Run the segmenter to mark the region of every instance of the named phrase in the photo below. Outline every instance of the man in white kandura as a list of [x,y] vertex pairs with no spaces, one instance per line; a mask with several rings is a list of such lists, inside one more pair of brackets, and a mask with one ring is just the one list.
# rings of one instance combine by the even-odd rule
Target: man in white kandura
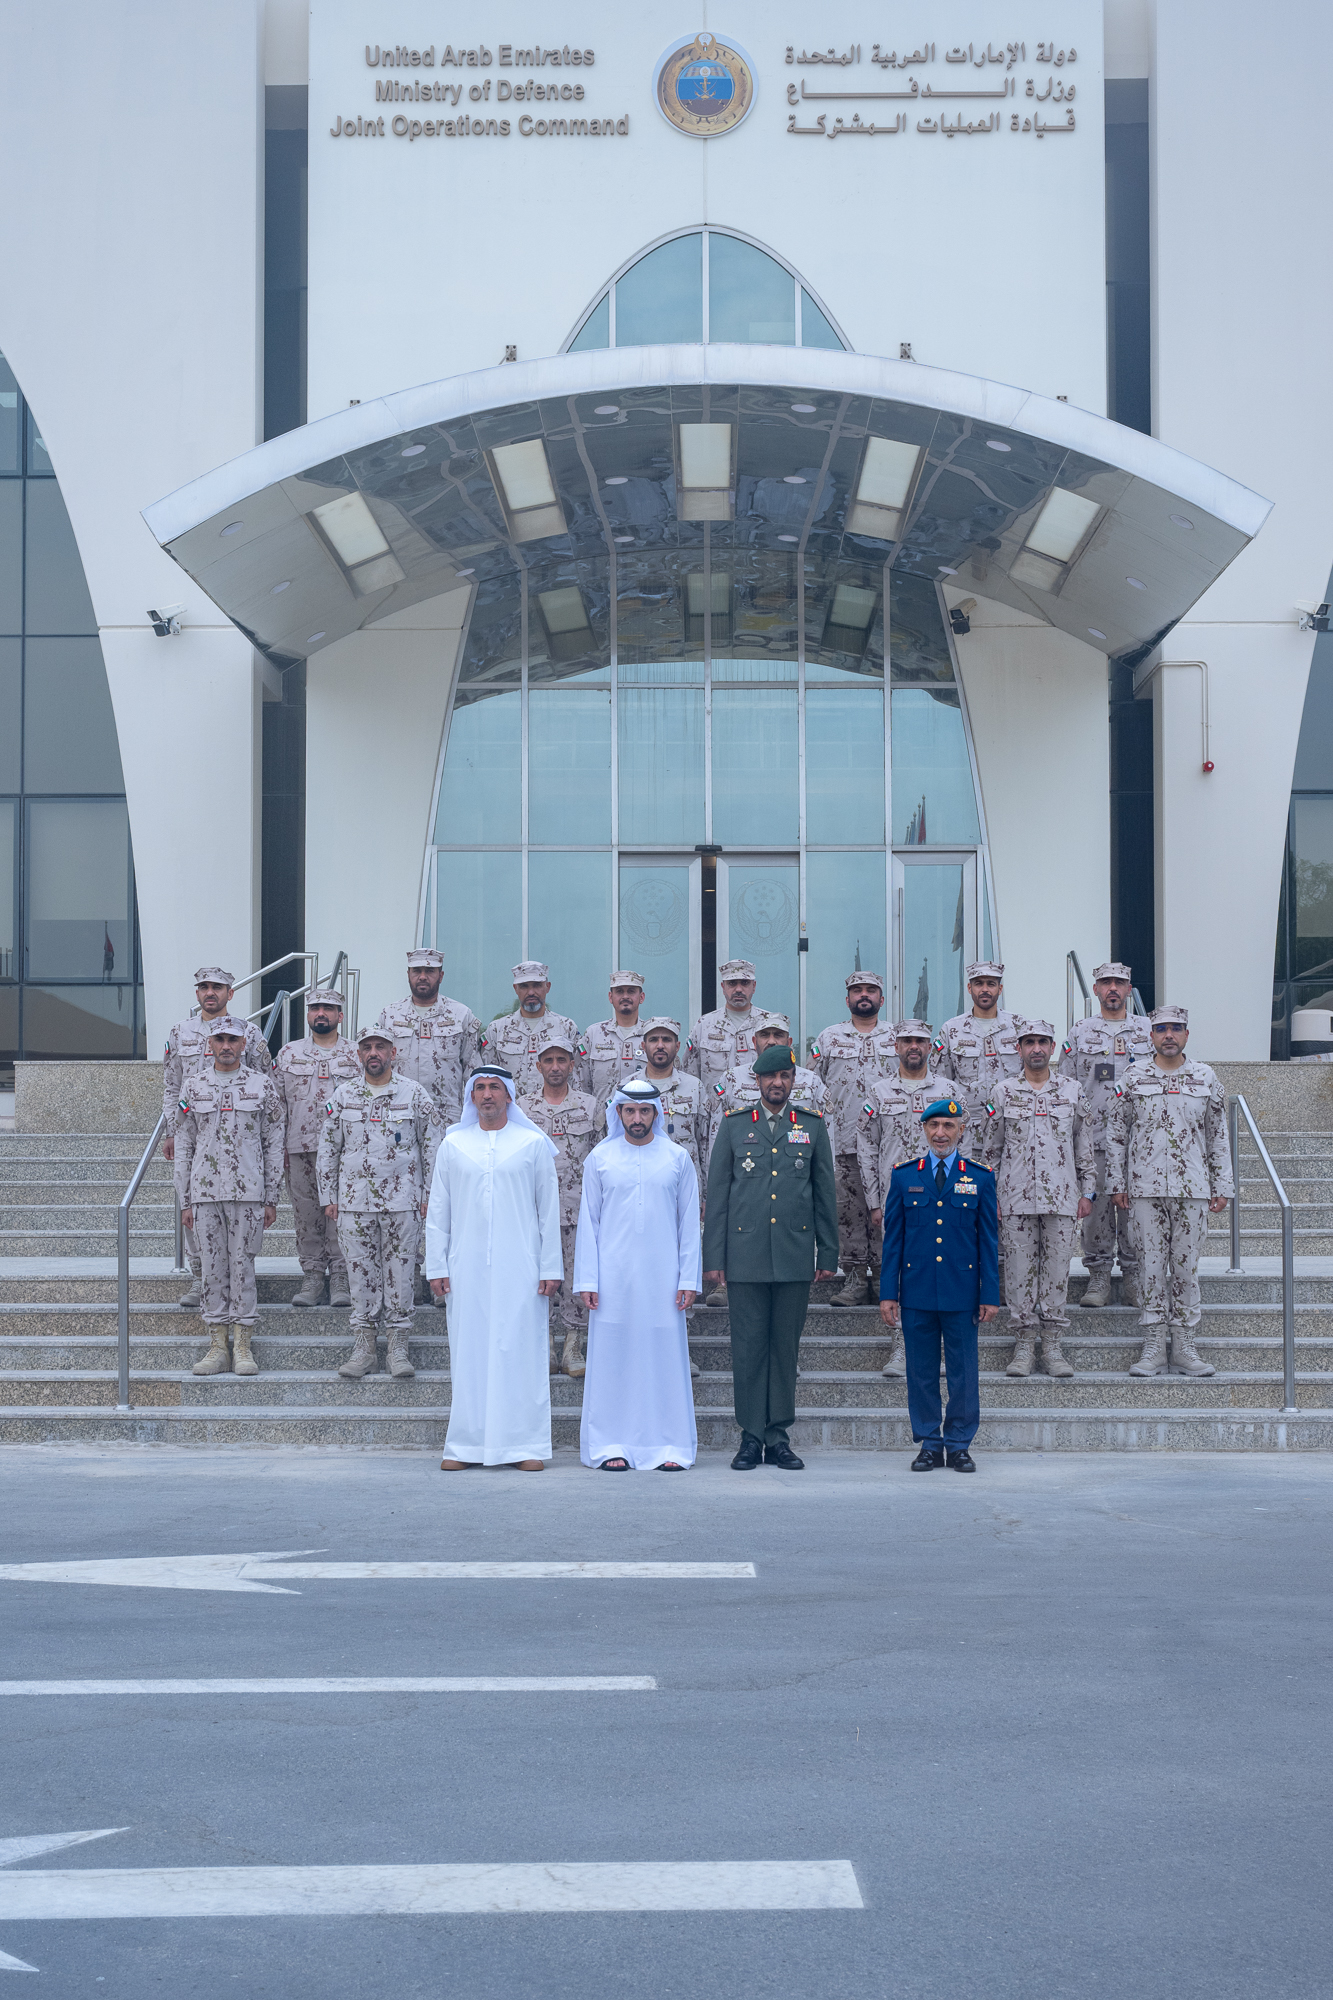
[[510,1464],[537,1471],[552,1454],[548,1346],[549,1298],[558,1291],[563,1271],[555,1147],[517,1105],[511,1077],[501,1068],[481,1067],[464,1084],[462,1114],[439,1147],[432,1178],[425,1229],[425,1271],[436,1299],[447,1297],[453,1401],[441,1469]]
[[580,1441],[582,1463],[607,1469],[684,1469],[693,1463],[698,1447],[685,1316],[702,1283],[698,1179],[687,1150],[666,1137],[660,1093],[642,1076],[618,1088],[607,1108],[608,1136],[593,1149],[584,1165],[582,1198],[574,1261],[574,1286],[590,1313]]

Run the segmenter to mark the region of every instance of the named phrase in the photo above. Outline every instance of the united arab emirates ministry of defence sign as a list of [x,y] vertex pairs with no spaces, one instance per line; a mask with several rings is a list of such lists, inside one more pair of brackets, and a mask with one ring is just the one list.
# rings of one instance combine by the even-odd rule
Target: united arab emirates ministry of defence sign
[[688,135],[704,138],[719,136],[734,129],[752,109],[755,80],[747,56],[735,45],[724,42],[706,30],[673,45],[659,63],[655,76],[655,93],[660,111],[676,129]]

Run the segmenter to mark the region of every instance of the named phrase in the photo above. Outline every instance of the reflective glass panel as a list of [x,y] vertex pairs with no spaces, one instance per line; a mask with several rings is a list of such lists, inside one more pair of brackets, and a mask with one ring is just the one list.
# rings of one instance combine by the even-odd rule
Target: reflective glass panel
[[702,582],[702,555],[623,556],[617,563],[617,654],[620,682],[703,681],[704,627],[702,600],[691,602],[691,588],[697,592]]
[[19,1053],[19,1033],[20,1001],[19,988],[16,984],[9,986],[0,985],[0,1057],[9,1062],[15,1061]]
[[451,721],[435,829],[435,843],[470,845],[492,842],[518,842],[521,838],[521,698],[518,690],[484,697],[459,693]]
[[551,853],[529,854],[529,890],[528,955],[551,966],[552,990],[547,1003],[583,1027],[608,1015],[607,991],[612,963],[612,859],[609,853]]
[[802,324],[801,329],[801,345],[805,347],[841,349],[842,343],[825,315],[808,293],[803,289],[801,295]]
[[18,801],[0,799],[0,981],[18,977],[16,959],[17,942],[15,923],[17,912],[17,847]]
[[964,1011],[968,1003],[964,978],[969,943],[963,862],[944,861],[907,865],[903,871],[903,961],[901,989],[907,1016],[935,1025]]
[[467,1000],[484,1023],[512,1010],[515,1003],[511,967],[521,956],[522,903],[520,851],[492,852],[441,852],[438,857],[438,913],[437,946],[444,959],[444,990]]
[[715,552],[712,561],[712,648],[715,679],[797,679],[798,631],[794,558],[767,550],[739,551]]
[[18,792],[20,788],[21,766],[21,673],[22,645],[19,639],[0,639],[0,792]]
[[797,692],[718,687],[713,695],[713,836],[720,844],[796,845],[799,831],[797,709]]
[[1295,922],[1293,976],[1333,974],[1333,797],[1296,797],[1292,804],[1292,861]]
[[665,242],[634,265],[616,284],[616,347],[662,343],[699,343],[703,340],[702,234],[695,234]]
[[46,444],[39,431],[33,412],[27,408],[27,449],[26,470],[30,476],[54,477],[54,470]]
[[795,344],[795,284],[793,276],[758,247],[725,234],[709,233],[709,340],[755,343]]
[[21,469],[20,401],[16,381],[6,362],[0,355],[0,476],[17,474]]
[[58,634],[96,633],[97,627],[75,538],[58,485],[53,480],[26,484],[26,629],[29,633]]
[[506,556],[489,558],[493,568],[479,580],[463,646],[459,672],[459,682],[520,680],[522,657],[521,582]]
[[691,1007],[691,862],[659,862],[625,858],[620,867],[620,925],[619,958],[628,968],[641,971],[647,984],[641,1018],[663,1014],[684,1024],[692,1022],[697,1009]]
[[[799,988],[799,869],[797,861],[752,861],[727,859],[718,865],[725,869],[727,926],[725,957],[748,958],[756,967],[758,1004],[787,1015],[795,1034],[798,1028]],[[719,960],[725,959],[720,940]]]
[[585,685],[595,680],[610,684],[610,627],[609,564],[604,560],[554,558],[534,551],[528,577],[528,662],[530,686],[575,680]]
[[631,688],[619,691],[619,840],[622,845],[693,846],[704,839],[704,702],[702,690]]
[[812,689],[806,695],[806,840],[819,845],[848,840],[867,844],[884,842],[883,694],[878,688]]
[[134,1012],[135,988],[131,985],[117,985],[50,988],[27,986],[23,994],[25,1059],[52,1059],[64,1057],[127,1057],[144,1052],[134,1047]]
[[604,349],[609,346],[609,293],[596,306],[571,344],[570,352]]
[[[610,692],[532,690],[529,696],[529,841],[540,844],[571,842],[580,844],[609,843],[611,830]],[[532,951],[532,956],[545,957],[545,952]]]
[[883,599],[884,573],[882,562],[824,562],[807,561],[805,594],[806,680],[840,681],[852,674],[881,680],[883,675],[884,635]]
[[24,707],[25,787],[29,792],[120,793],[124,786],[113,707],[99,639],[29,639],[26,648],[26,698]]
[[882,853],[808,853],[806,863],[806,925],[810,943],[807,972],[807,1034],[816,1036],[825,1026],[847,1020],[845,977],[858,965],[887,979],[885,858]]
[[980,837],[974,787],[962,717],[955,689],[941,689],[938,695],[925,689],[895,688],[892,694],[892,737],[894,842],[906,845],[974,844]]
[[22,512],[24,487],[21,481],[0,481],[0,633],[20,635],[23,622],[22,568]]
[[131,900],[128,818],[124,801],[32,801],[28,806],[27,923],[27,976],[40,980],[132,978],[130,918]]

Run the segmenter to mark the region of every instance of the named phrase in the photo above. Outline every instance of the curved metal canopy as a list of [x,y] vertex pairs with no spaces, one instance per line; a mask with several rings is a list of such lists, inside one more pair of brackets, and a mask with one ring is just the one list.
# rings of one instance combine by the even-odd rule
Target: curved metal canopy
[[[510,586],[534,560],[581,564],[709,550],[805,557],[807,575],[856,585],[889,565],[898,579],[949,580],[1030,614],[1113,656],[1139,661],[1161,641],[1263,525],[1272,503],[1158,441],[1062,402],[922,365],[825,350],[716,344],[600,350],[478,371],[354,406],[265,443],[144,510],[154,537],[256,646],[281,667],[468,580]],[[690,471],[719,450],[726,469]],[[537,443],[540,451],[507,455],[505,447]]]

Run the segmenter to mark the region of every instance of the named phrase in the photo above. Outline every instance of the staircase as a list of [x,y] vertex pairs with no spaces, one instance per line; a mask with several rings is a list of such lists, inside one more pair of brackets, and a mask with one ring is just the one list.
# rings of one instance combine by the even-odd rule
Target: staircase
[[[351,1347],[348,1312],[290,1306],[299,1281],[289,1207],[282,1206],[259,1263],[258,1378],[194,1377],[189,1370],[206,1345],[202,1321],[175,1305],[187,1281],[167,1274],[173,1248],[173,1209],[169,1165],[155,1158],[131,1214],[131,1414],[116,1414],[115,1210],[146,1140],[116,1135],[41,1137],[0,1133],[0,1442],[135,1442],[440,1449],[444,1439],[450,1392],[446,1315],[428,1306],[416,1310],[412,1350],[417,1377],[401,1384],[382,1373],[355,1383],[335,1374]],[[1140,1346],[1136,1312],[1118,1305],[1076,1313],[1063,1349],[1078,1371],[1072,1380],[1010,1379],[1003,1373],[1011,1345],[1003,1319],[981,1333],[982,1450],[1333,1449],[1333,1133],[1266,1134],[1275,1165],[1296,1205],[1298,1416],[1282,1416],[1280,1238],[1277,1208],[1257,1160],[1242,1147],[1242,1277],[1227,1277],[1228,1217],[1213,1218],[1203,1279],[1204,1315],[1198,1346],[1219,1371],[1212,1378],[1133,1378],[1127,1371]],[[816,1289],[802,1346],[796,1446],[908,1450],[905,1385],[880,1374],[890,1348],[874,1308],[833,1308],[825,1285]],[[700,1447],[731,1451],[735,1445],[726,1311],[699,1307],[690,1320]],[[581,1385],[558,1376],[551,1381],[556,1449],[576,1450]],[[1085,1288],[1081,1273],[1071,1280],[1071,1299]]]

